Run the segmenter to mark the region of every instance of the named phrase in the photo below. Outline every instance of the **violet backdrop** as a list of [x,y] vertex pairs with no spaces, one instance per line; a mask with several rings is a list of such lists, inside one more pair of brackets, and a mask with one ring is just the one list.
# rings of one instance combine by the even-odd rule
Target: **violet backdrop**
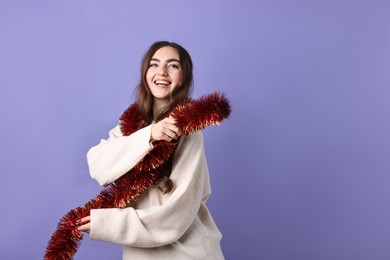
[[[195,98],[217,89],[228,94],[234,108],[231,118],[219,127],[213,127],[204,131],[213,192],[208,204],[216,222],[224,236],[222,244],[226,259],[369,260],[390,260],[390,115],[390,2],[377,0],[304,1],[276,0],[241,1],[228,0],[186,1],[172,0],[112,1],[0,0],[0,171],[2,176],[0,226],[0,259],[42,259],[44,249],[59,220],[68,210],[83,204],[102,189],[89,177],[85,155],[89,148],[98,143],[116,123],[123,110],[130,104],[133,90],[138,80],[140,60],[149,45],[156,40],[168,40],[180,43],[191,53],[195,64]],[[75,259],[121,259],[121,246],[91,241],[86,236]]]

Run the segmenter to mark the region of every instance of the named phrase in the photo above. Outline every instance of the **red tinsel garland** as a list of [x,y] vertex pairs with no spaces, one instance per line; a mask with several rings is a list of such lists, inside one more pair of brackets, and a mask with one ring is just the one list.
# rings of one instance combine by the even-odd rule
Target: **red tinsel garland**
[[[59,259],[63,260],[71,259],[76,253],[84,234],[77,229],[77,221],[82,218],[89,215],[91,209],[108,208],[123,208],[137,199],[140,194],[155,183],[162,175],[162,168],[172,154],[177,142],[170,142],[160,141],[154,143],[154,148],[131,170],[99,193],[82,207],[73,209],[60,219],[56,230],[49,241],[45,252],[44,259],[49,260]],[[228,101],[224,95],[215,91],[214,93],[204,96],[196,100],[189,99],[176,106],[169,114],[177,120],[176,124],[180,131],[184,135],[188,135],[193,132],[203,129],[208,126],[219,124],[224,119],[230,115],[230,106]],[[133,104],[124,112],[120,119],[120,126],[122,134],[127,136],[144,127],[147,125],[140,115],[137,104]]]

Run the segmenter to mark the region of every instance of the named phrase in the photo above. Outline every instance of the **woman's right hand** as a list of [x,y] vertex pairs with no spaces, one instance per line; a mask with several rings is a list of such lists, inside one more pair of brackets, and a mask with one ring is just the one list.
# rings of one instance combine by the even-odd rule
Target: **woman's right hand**
[[164,140],[169,142],[173,140],[178,138],[181,134],[175,124],[176,120],[172,117],[168,117],[152,125],[151,134],[151,142],[155,141]]
[[90,220],[91,222],[91,217],[89,216],[87,216],[83,218],[79,220],[78,220],[77,224],[78,226],[78,230],[83,232],[90,233],[90,229],[91,225]]

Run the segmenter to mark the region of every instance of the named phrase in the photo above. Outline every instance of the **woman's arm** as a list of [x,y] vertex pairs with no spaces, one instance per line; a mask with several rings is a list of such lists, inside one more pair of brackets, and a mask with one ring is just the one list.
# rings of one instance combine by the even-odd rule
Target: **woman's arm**
[[90,149],[87,154],[87,159],[91,177],[97,181],[102,186],[106,186],[126,173],[136,165],[153,147],[152,143],[150,142],[152,125],[150,125],[141,129],[128,136],[123,136],[120,130],[119,126],[117,126],[109,132],[109,138],[106,140],[102,139],[99,144]]
[[176,150],[172,169],[171,179],[173,180],[175,187],[169,198],[160,205],[153,206],[146,209],[135,209],[130,207],[123,209],[100,209],[91,211],[91,222],[90,239],[99,240],[139,247],[153,247],[165,245],[177,240],[186,232],[193,222],[204,199],[210,192],[208,170],[204,152],[203,137],[201,132],[198,132],[182,139]]

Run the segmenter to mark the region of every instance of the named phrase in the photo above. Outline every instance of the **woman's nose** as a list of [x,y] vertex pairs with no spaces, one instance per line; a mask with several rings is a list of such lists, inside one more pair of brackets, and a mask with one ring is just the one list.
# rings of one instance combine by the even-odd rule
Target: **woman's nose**
[[157,73],[160,75],[162,75],[166,76],[168,73],[167,74],[167,70],[166,66],[160,66]]

